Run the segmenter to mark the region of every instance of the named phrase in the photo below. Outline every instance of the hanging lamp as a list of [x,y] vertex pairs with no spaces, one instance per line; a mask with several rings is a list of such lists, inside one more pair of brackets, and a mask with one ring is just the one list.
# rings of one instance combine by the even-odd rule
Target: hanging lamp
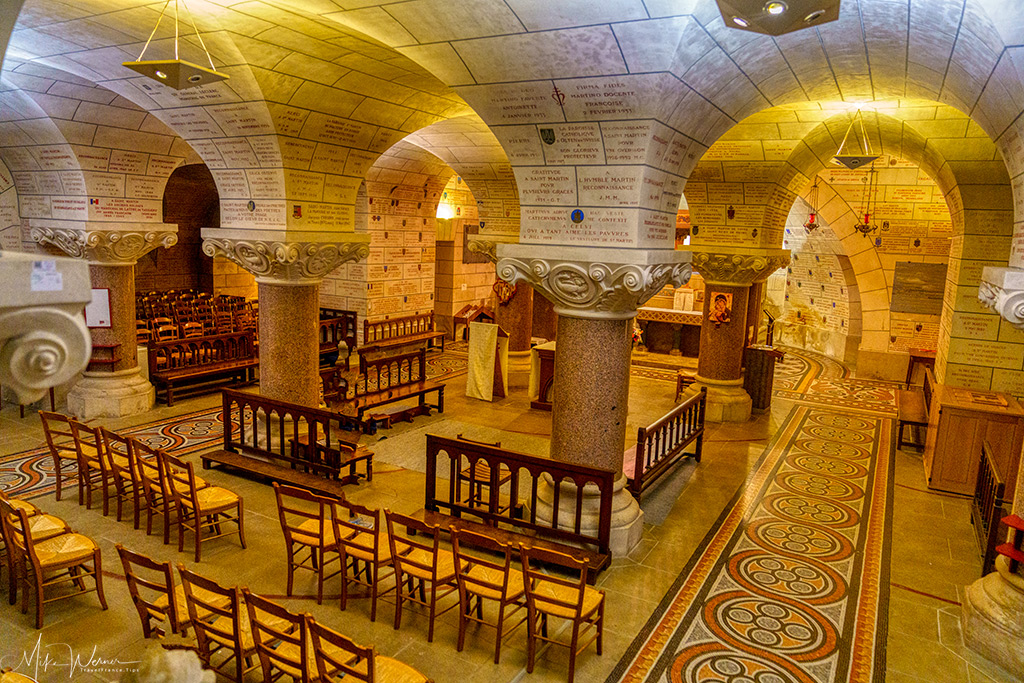
[[[174,0],[174,59],[164,60],[142,60],[163,19],[172,0],[166,0],[156,24],[136,61],[123,62],[123,66],[176,90],[181,90],[226,80],[230,77],[216,70],[212,57],[199,32],[192,14],[184,0]],[[208,68],[179,58],[179,16],[178,9],[179,1],[188,15],[196,35],[210,65]]]
[[806,230],[809,234],[819,227],[817,220],[817,212],[819,189],[819,179],[816,175],[813,185],[809,194],[808,199],[811,209],[808,219],[804,224]]
[[[872,153],[863,120],[862,112],[858,109],[851,121],[837,152],[833,157],[834,161],[852,170],[856,169],[879,158],[879,155]],[[850,135],[857,123],[859,123],[861,138],[861,148],[857,154],[844,153],[844,149]]]
[[877,230],[877,226],[871,224],[871,217],[874,212],[875,200],[875,196],[877,192],[877,172],[873,163],[870,167],[866,184],[861,214],[863,221],[855,224],[854,228],[859,232],[866,237],[869,234]]

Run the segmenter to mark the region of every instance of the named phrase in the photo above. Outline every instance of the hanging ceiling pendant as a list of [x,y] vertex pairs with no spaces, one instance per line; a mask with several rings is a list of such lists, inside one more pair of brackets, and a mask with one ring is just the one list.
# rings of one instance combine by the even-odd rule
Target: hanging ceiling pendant
[[870,168],[865,188],[864,201],[863,201],[861,214],[864,220],[855,224],[854,228],[859,232],[866,237],[871,233],[877,231],[877,226],[871,224],[871,217],[874,212],[875,200],[875,196],[877,192],[877,172],[872,163]]
[[812,232],[819,227],[817,220],[817,211],[819,188],[819,178],[816,176],[811,190],[808,199],[811,209],[807,222],[803,224],[808,233]]
[[[837,151],[832,160],[852,170],[854,170],[877,159],[881,155],[873,154],[866,133],[861,110],[858,109],[851,122]],[[844,154],[843,151],[851,132],[859,121],[860,126],[861,140],[861,154]]]
[[[163,18],[171,0],[166,0],[156,25],[147,40],[137,61],[123,62],[123,66],[176,90],[181,90],[226,80],[230,77],[216,70],[212,58],[197,28],[193,17],[184,0],[174,0],[174,22],[175,26],[174,59],[164,60],[142,60]],[[197,38],[210,64],[209,68],[179,58],[179,34],[178,7],[179,1],[188,14]]]
[[839,18],[840,0],[716,0],[725,25],[730,28],[743,30],[776,36],[834,21]]

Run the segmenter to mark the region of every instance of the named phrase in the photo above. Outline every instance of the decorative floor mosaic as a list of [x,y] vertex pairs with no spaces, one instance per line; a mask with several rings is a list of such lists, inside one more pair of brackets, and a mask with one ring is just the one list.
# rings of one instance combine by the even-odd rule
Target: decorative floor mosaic
[[825,407],[796,405],[750,476],[606,682],[795,683],[871,682],[884,675],[893,466],[893,420],[882,415],[854,414]]

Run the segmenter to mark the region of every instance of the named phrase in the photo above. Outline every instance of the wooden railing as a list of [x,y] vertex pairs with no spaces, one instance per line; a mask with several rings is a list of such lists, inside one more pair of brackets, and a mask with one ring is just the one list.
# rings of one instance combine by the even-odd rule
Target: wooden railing
[[[507,527],[572,545],[591,547],[608,557],[614,479],[616,472],[550,460],[461,439],[453,439],[427,434],[426,458],[425,507],[432,512],[440,512],[456,517],[473,516],[490,525]],[[484,466],[490,470],[490,492],[486,506],[478,505],[480,498],[460,485],[460,474],[469,469],[468,478],[474,481],[476,468]],[[597,498],[599,513],[596,536],[582,527],[584,498],[592,495]],[[552,484],[552,500],[542,504],[551,511],[545,513],[545,520],[538,519],[538,485],[543,478]],[[499,478],[508,477],[507,486],[499,486]],[[528,492],[525,496],[520,495],[521,482]],[[442,472],[448,480],[438,478]]]
[[228,362],[255,359],[255,351],[252,332],[245,331],[164,341],[151,342],[148,348],[149,367],[151,374],[176,369],[215,365]]
[[341,342],[346,343],[347,351],[345,366],[348,370],[351,355],[356,346],[356,337],[357,329],[355,312],[351,311],[328,309],[320,309],[321,318],[319,322],[319,352],[322,357],[326,355],[338,352]]
[[[353,450],[354,443],[336,437],[336,430],[360,431],[361,422],[354,418],[322,410],[265,398],[255,394],[224,389],[223,394],[224,451],[245,456],[251,456],[305,470],[336,480],[342,466],[346,464],[345,455]],[[300,446],[318,443],[322,446],[306,448]]]
[[435,331],[433,312],[378,321],[364,320],[364,331],[363,344],[367,345],[386,340],[428,333]]
[[416,351],[368,360],[365,356],[360,356],[359,375],[354,384],[355,397],[395,388],[427,380],[425,348]]
[[971,507],[971,520],[982,556],[982,576],[993,571],[996,550],[1000,537],[1000,520],[1005,514],[1005,483],[1000,479],[997,466],[993,458],[990,443],[986,440],[983,444],[975,490]]
[[700,392],[677,406],[653,424],[638,429],[637,443],[632,477],[628,477],[628,488],[638,500],[643,492],[672,468],[674,464],[687,455],[684,448],[695,442],[693,457],[696,462],[700,462],[703,442],[707,389],[703,386]]

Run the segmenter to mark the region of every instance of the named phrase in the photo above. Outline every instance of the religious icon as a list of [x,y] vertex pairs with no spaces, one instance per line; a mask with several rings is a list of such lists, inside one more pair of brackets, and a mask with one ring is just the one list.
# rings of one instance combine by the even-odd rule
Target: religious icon
[[731,318],[732,299],[733,293],[713,292],[708,295],[710,300],[709,319],[717,325],[724,323],[729,323]]

